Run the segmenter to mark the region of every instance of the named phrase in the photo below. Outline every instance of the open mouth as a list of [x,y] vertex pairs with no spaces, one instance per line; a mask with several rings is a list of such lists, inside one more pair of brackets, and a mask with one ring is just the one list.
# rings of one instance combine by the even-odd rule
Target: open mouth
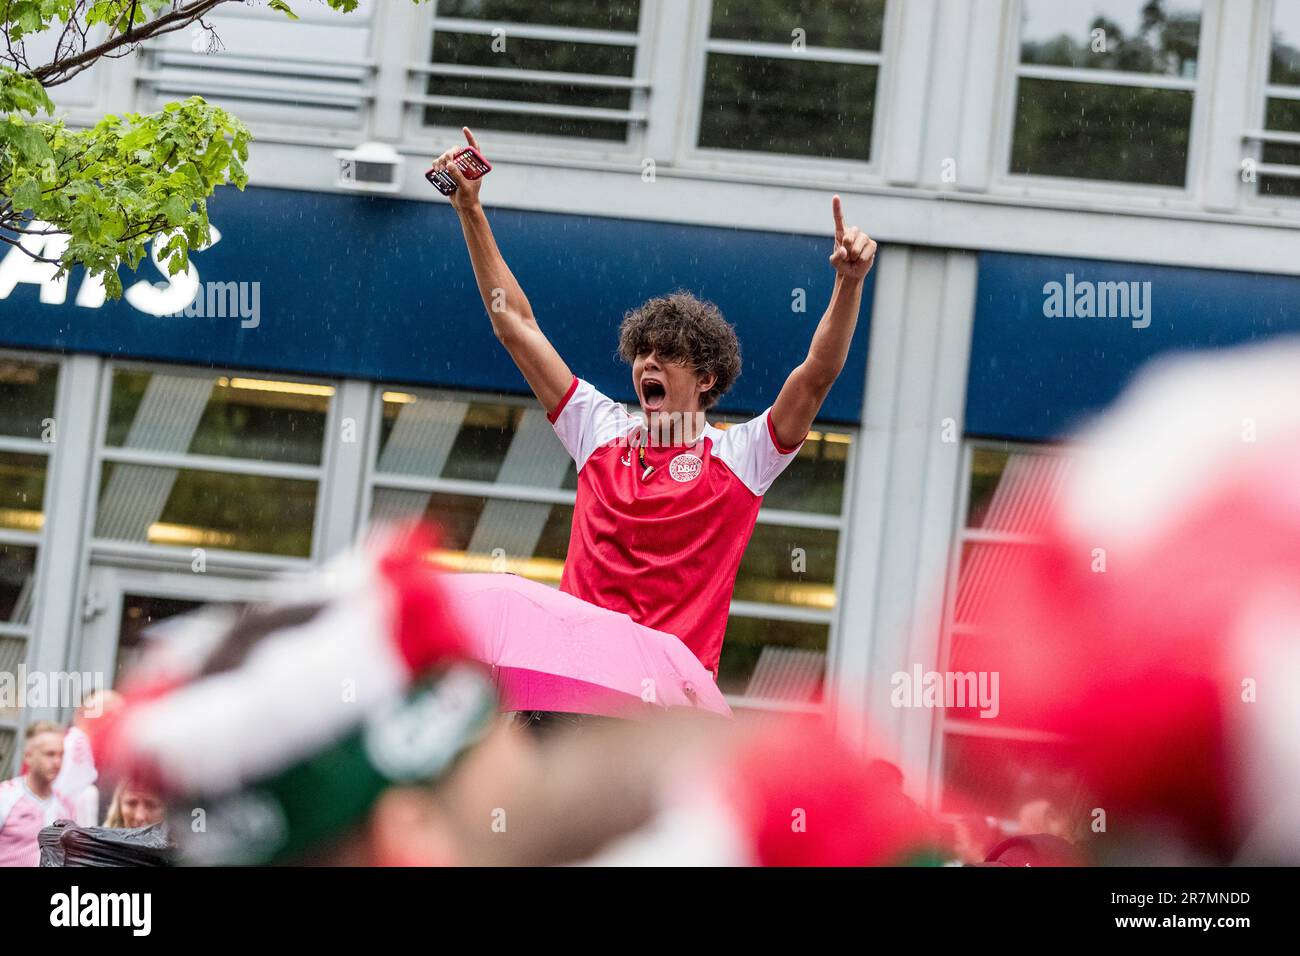
[[666,396],[666,389],[663,383],[655,378],[643,377],[641,384],[642,399],[644,406],[647,410],[656,410],[662,407]]

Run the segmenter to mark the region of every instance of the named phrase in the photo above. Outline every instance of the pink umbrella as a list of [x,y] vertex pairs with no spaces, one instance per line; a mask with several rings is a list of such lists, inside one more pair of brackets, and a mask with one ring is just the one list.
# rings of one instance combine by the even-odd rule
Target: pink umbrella
[[697,709],[730,717],[732,712],[708,671],[676,636],[635,623],[625,614],[603,609],[576,597],[511,573],[463,573],[443,575],[444,590],[463,626],[473,657],[492,666],[504,711],[536,710],[632,717],[672,707]]

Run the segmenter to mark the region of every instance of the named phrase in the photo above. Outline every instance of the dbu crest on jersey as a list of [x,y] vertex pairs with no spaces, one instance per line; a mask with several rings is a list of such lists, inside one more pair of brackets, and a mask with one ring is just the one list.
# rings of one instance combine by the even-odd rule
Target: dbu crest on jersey
[[702,459],[695,455],[688,453],[682,453],[673,458],[669,464],[668,470],[671,477],[675,480],[681,482],[688,482],[698,477],[702,470]]

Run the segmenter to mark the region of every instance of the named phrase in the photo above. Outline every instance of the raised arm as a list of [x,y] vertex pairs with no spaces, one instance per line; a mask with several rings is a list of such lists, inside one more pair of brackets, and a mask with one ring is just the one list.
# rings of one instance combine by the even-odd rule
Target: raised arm
[[[573,373],[540,329],[525,295],[501,254],[479,200],[482,179],[468,181],[451,160],[459,146],[445,152],[434,161],[433,167],[447,170],[456,180],[459,188],[449,198],[459,218],[479,289],[497,338],[504,345],[535,395],[548,413],[556,407],[567,392],[573,378]],[[467,142],[477,149],[478,145],[469,128],[462,128]]]
[[844,366],[860,308],[863,283],[874,262],[877,244],[857,227],[845,228],[840,197],[836,195],[832,198],[835,229],[834,250],[829,260],[837,273],[830,303],[815,331],[806,359],[790,373],[772,408],[771,421],[777,439],[783,447],[792,447],[804,439],[817,415],[826,396]]

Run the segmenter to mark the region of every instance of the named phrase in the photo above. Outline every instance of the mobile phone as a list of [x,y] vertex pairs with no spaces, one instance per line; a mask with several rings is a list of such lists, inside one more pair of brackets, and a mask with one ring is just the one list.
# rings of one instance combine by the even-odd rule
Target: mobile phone
[[[451,159],[467,179],[475,180],[480,178],[492,169],[491,165],[479,151],[471,146],[465,146]],[[450,196],[458,188],[455,180],[448,172],[431,168],[425,174],[426,179],[444,195]]]

